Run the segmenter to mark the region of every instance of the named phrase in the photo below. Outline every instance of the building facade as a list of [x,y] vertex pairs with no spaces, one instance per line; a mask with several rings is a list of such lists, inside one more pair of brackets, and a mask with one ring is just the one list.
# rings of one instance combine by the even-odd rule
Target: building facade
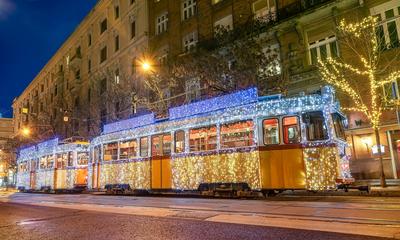
[[14,126],[13,119],[9,118],[0,118],[0,187],[2,187],[14,183],[15,165],[16,167],[14,148],[13,149],[12,139],[14,136]]
[[65,138],[77,136],[86,138],[100,134],[102,123],[128,117],[136,111],[135,106],[131,100],[139,91],[141,76],[136,74],[136,61],[147,48],[147,18],[148,9],[147,1],[115,0],[100,0],[95,6],[19,97],[15,99],[13,106],[15,122],[15,130],[18,132],[25,127],[29,127],[36,138],[41,139],[56,135]]
[[[356,21],[371,15],[379,17],[379,25],[384,38],[391,47],[381,53],[389,59],[395,59],[391,66],[400,66],[394,56],[398,56],[400,32],[400,3],[396,0],[317,0],[313,1],[295,0],[135,0],[101,0],[23,93],[14,103],[15,128],[17,131],[26,125],[36,125],[41,132],[50,131],[66,137],[76,135],[87,137],[97,136],[103,123],[120,119],[127,118],[138,111],[136,104],[133,100],[140,94],[146,94],[142,88],[143,76],[135,70],[136,61],[147,50],[160,65],[169,60],[191,51],[198,43],[214,37],[216,28],[222,26],[233,29],[253,18],[263,19],[274,22],[266,31],[274,40],[272,44],[279,51],[280,77],[286,81],[286,94],[291,95],[316,92],[324,85],[317,71],[316,63],[318,58],[339,57],[351,62],[353,56],[346,53],[336,30],[341,19]],[[356,178],[366,179],[379,177],[379,162],[374,152],[375,145],[371,127],[363,116],[355,113],[349,113],[348,141],[351,148],[352,158],[352,172]],[[384,165],[387,178],[396,178],[400,173],[400,130],[397,111],[389,111],[384,114],[381,129],[382,144],[385,148]],[[183,92],[173,93],[166,91],[165,95],[184,94],[187,102],[199,98],[202,90],[207,87],[195,79],[190,79],[184,83]],[[393,99],[399,99],[398,81],[381,89]]]

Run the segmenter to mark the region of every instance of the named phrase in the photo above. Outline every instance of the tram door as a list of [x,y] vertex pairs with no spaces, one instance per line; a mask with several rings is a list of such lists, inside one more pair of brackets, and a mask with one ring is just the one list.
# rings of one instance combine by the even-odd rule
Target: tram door
[[171,149],[171,134],[162,134],[158,135],[152,136],[151,141],[151,186],[152,189],[171,189],[172,185],[171,159],[170,157]]

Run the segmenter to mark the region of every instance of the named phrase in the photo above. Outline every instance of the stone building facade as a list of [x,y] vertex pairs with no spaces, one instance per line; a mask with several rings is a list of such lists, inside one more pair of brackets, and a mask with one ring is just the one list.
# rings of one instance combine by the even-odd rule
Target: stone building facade
[[59,136],[65,138],[77,136],[86,138],[100,134],[102,123],[128,117],[137,111],[136,106],[132,101],[140,91],[141,76],[136,73],[136,59],[140,58],[147,47],[148,40],[147,31],[148,8],[147,1],[115,0],[100,0],[95,6],[33,80],[20,96],[16,98],[13,104],[15,123],[15,129],[18,133],[23,127],[29,127],[36,138],[41,139],[53,136]]
[[2,187],[13,183],[15,169],[12,167],[15,166],[15,154],[13,146],[12,139],[14,136],[14,126],[13,128],[14,123],[12,118],[0,118],[0,187]]

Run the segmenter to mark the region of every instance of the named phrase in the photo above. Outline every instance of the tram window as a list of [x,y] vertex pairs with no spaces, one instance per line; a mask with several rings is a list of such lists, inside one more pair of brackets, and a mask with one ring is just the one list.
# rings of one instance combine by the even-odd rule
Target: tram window
[[253,121],[249,120],[247,121],[243,121],[226,124],[222,125],[221,128],[221,148],[233,148],[250,146],[254,145],[254,141],[253,138],[254,136]]
[[178,130],[180,131],[175,132],[175,152],[177,153],[181,153],[185,151],[185,132],[182,130]]
[[47,158],[47,168],[50,168],[48,169],[54,168],[54,155],[49,155]]
[[279,120],[275,118],[271,119],[265,119],[263,122],[264,144],[266,145],[279,144]]
[[303,114],[303,122],[304,122],[306,126],[306,130],[307,138],[309,141],[313,141],[322,140],[328,139],[328,135],[325,123],[324,122],[324,117],[322,112],[310,112],[312,113],[307,113]]
[[171,134],[164,134],[163,137],[163,141],[162,145],[163,155],[170,155],[171,153]]
[[159,156],[163,155],[161,153],[161,136],[159,135],[155,136],[154,137],[153,135],[152,140],[151,155],[154,156]]
[[19,171],[22,172],[28,172],[29,171],[27,162],[23,162],[19,164]]
[[140,156],[143,157],[147,157],[148,155],[148,137],[143,137],[141,138],[140,139]]
[[216,126],[211,126],[209,127],[200,128],[194,129],[190,129],[189,138],[190,142],[189,140],[190,151],[193,152],[198,151],[202,151],[215,150],[217,146],[216,137],[217,130]]
[[345,139],[344,124],[344,119],[341,115],[337,113],[333,113],[332,116],[335,132],[336,136],[344,140]]
[[286,144],[292,144],[299,143],[300,141],[300,132],[299,121],[297,116],[292,116],[290,117],[285,117],[284,116],[282,125],[283,129],[283,142]]
[[137,153],[137,143],[136,139],[132,140],[131,140],[123,142],[120,143],[120,159],[132,159],[136,157]]
[[87,165],[88,163],[89,156],[87,152],[78,152],[77,155],[77,164],[80,165]]
[[117,160],[118,158],[118,143],[114,142],[115,143],[111,143],[104,145],[104,154],[103,159],[104,161],[108,161]]
[[40,169],[45,169],[47,166],[47,156],[44,156],[40,158]]
[[72,167],[74,165],[73,160],[73,154],[70,152],[66,153],[65,153],[63,157],[67,159],[67,166]]
[[63,154],[59,154],[55,155],[58,157],[56,157],[57,161],[56,166],[58,169],[62,169],[66,167],[67,165],[67,158],[65,153]]

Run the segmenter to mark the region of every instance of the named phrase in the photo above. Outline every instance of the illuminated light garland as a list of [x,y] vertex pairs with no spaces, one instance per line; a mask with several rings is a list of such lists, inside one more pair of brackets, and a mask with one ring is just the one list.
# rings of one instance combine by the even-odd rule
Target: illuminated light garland
[[337,150],[334,148],[327,148],[307,148],[303,149],[304,156],[306,168],[306,179],[307,189],[312,190],[328,190],[336,188],[337,170]]
[[104,128],[103,133],[105,134],[119,131],[123,130],[130,129],[154,123],[155,122],[154,113],[149,113],[151,114],[148,114],[129,119],[117,122],[104,125]]
[[[249,183],[253,189],[260,189],[261,181],[258,151],[254,147],[250,152],[244,153],[239,152],[235,149],[227,150],[217,150],[216,155],[210,156],[208,152],[196,153],[189,153],[188,134],[188,129],[212,125],[220,126],[222,123],[284,115],[297,114],[314,111],[322,111],[327,122],[329,140],[310,142],[306,140],[306,130],[301,123],[302,143],[305,147],[314,148],[321,147],[325,148],[332,145],[345,146],[345,142],[335,138],[334,127],[330,114],[338,111],[339,106],[334,97],[334,90],[330,87],[323,87],[321,94],[281,99],[263,99],[253,102],[253,92],[246,98],[248,102],[239,106],[237,102],[225,105],[220,100],[205,100],[207,104],[199,103],[176,108],[170,112],[173,119],[144,126],[118,131],[109,130],[112,132],[98,137],[92,140],[92,147],[113,142],[129,140],[179,130],[185,130],[186,148],[186,153],[171,153],[172,179],[172,187],[176,189],[196,189],[201,182],[217,182],[230,181],[236,182],[241,181]],[[328,153],[321,151],[321,160],[316,162],[307,151],[304,155],[307,175],[306,180],[308,189],[330,189],[335,186],[333,176],[351,177],[348,165],[348,155],[339,160],[339,153],[331,149]],[[89,166],[89,179],[100,170],[100,183],[101,187],[109,183],[128,183],[134,188],[150,188],[150,163],[145,167],[137,167],[132,170],[125,166],[131,163],[120,163],[116,161],[111,163],[103,162],[99,169]],[[254,142],[258,143],[258,129],[254,128]],[[337,166],[340,160],[342,172],[337,173],[338,168],[329,166]],[[319,179],[321,172],[325,175],[324,179]],[[232,97],[227,97],[223,99],[232,99]]]
[[258,101],[258,97],[257,88],[251,88],[246,90],[245,90],[234,93],[221,96],[181,106],[169,109],[169,119],[171,120],[178,119],[199,114],[203,114],[209,112],[215,111],[220,109],[224,109],[242,105]]
[[[56,189],[65,188],[71,189],[76,183],[78,169],[86,168],[86,166],[77,166],[75,167],[67,167],[64,169],[37,169],[32,176],[28,173],[17,173],[17,187],[24,187],[29,190],[31,186],[31,181],[35,183],[34,189],[39,190],[43,187],[49,187],[54,188],[54,176],[57,176]],[[59,140],[56,138],[38,144],[38,145],[23,149],[19,151],[17,162],[19,164],[32,160],[40,160],[41,157],[50,155],[54,157],[54,166],[56,163],[56,155],[69,152],[73,153],[72,157],[76,158],[76,153],[81,152],[88,152],[89,145],[72,143],[59,145]],[[31,179],[31,177],[35,177],[35,179]]]
[[247,182],[252,189],[261,189],[259,167],[259,157],[258,152],[254,151],[251,152],[238,152],[224,153],[216,155],[199,155],[178,157],[174,157],[172,161],[173,188],[183,190],[190,190],[197,189],[200,183],[223,182]]
[[109,163],[101,165],[99,184],[102,189],[107,184],[128,183],[134,189],[149,189],[151,180],[150,175],[150,161],[140,161],[120,163]]

